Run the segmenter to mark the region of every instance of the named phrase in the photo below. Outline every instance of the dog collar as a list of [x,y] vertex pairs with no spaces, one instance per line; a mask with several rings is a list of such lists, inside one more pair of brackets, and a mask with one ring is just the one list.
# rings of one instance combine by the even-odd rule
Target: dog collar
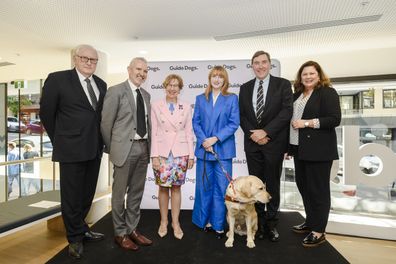
[[232,197],[228,195],[225,195],[225,201],[228,201],[241,204],[251,204],[255,203],[254,201],[250,202],[242,202],[236,199],[235,199]]

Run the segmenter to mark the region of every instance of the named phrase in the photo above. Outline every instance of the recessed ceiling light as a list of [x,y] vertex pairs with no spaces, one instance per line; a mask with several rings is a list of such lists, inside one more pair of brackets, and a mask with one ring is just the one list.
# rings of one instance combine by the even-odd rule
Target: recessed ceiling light
[[359,4],[364,7],[370,3],[369,1],[364,1]]
[[149,52],[145,50],[140,50],[139,53],[142,54],[147,54]]

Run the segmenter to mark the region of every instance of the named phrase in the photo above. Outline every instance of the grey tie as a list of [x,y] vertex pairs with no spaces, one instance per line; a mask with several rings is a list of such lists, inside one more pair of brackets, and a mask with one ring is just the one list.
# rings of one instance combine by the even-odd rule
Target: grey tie
[[258,123],[262,122],[261,121],[264,108],[263,85],[263,80],[260,80],[257,94],[257,98],[256,115]]
[[92,106],[94,110],[96,110],[97,104],[97,99],[95,93],[91,84],[91,82],[87,77],[85,80],[87,83],[87,87],[88,91],[91,101]]

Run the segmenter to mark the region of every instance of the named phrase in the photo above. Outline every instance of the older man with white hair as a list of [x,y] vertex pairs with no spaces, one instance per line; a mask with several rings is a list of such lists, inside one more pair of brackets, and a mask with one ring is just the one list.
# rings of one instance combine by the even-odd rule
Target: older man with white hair
[[103,239],[103,234],[90,231],[85,219],[90,209],[95,192],[103,149],[103,142],[100,130],[101,113],[103,101],[107,88],[106,83],[94,74],[98,61],[98,53],[94,47],[87,45],[80,45],[73,50],[73,60],[76,68],[49,74],[44,84],[40,106],[40,117],[53,145],[53,151],[52,160],[60,163],[61,209],[69,244],[69,255],[74,258],[81,258],[83,251],[83,241],[95,241]]

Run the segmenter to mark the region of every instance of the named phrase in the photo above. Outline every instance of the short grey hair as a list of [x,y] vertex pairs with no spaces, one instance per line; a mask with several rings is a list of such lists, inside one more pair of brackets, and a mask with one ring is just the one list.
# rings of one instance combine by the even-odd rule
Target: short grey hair
[[147,60],[143,57],[136,57],[132,59],[129,65],[129,67],[130,67],[138,61],[142,61],[146,64],[148,64]]

